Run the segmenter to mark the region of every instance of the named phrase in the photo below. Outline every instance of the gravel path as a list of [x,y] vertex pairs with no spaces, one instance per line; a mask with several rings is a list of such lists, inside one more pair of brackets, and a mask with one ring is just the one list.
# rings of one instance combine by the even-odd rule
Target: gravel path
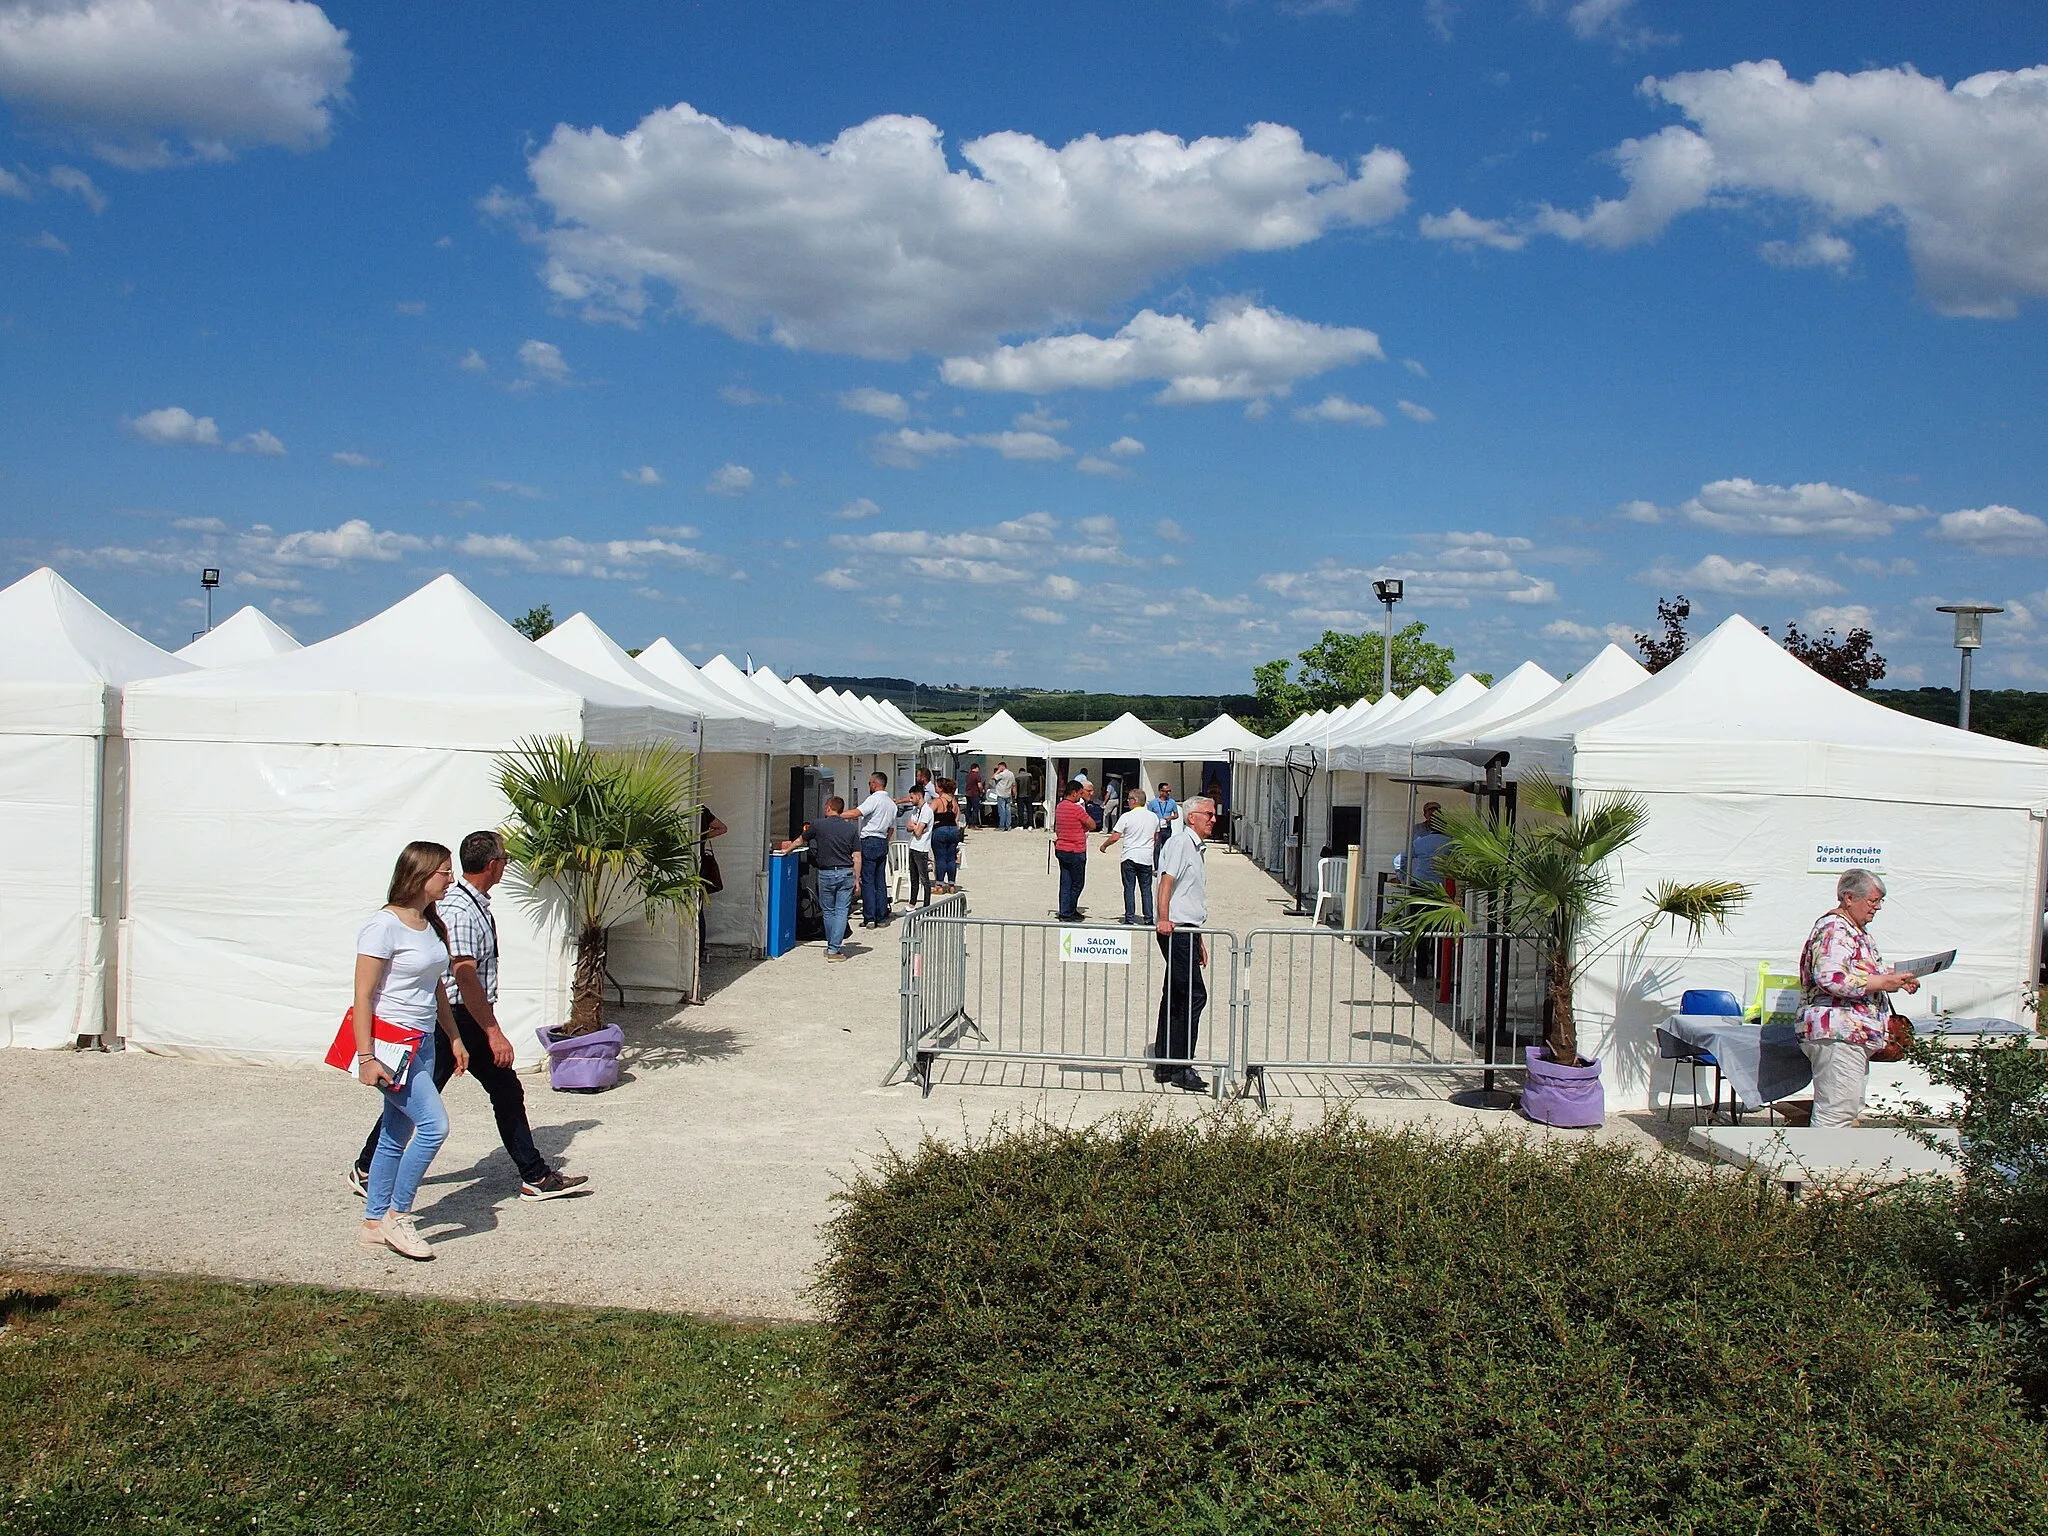
[[[418,1211],[438,1261],[422,1265],[356,1246],[357,1201],[342,1174],[376,1110],[372,1094],[330,1070],[215,1066],[139,1053],[0,1052],[0,1158],[12,1185],[0,1232],[0,1259],[12,1265],[183,1272],[474,1297],[635,1306],[762,1319],[815,1316],[810,1288],[834,1191],[886,1146],[984,1129],[1000,1116],[1083,1120],[1147,1105],[1174,1116],[1207,1112],[1210,1101],[1154,1087],[1136,1071],[1076,1090],[1056,1071],[1013,1069],[996,1085],[942,1081],[929,1098],[889,1076],[898,1048],[898,946],[892,929],[847,963],[827,968],[817,942],[770,963],[712,965],[713,995],[700,1008],[627,1010],[626,1081],[603,1096],[554,1095],[539,1074],[528,1078],[529,1113],[543,1154],[593,1179],[590,1197],[523,1204],[481,1091],[459,1081],[449,1088],[452,1132],[425,1184]],[[971,833],[961,875],[978,916],[1043,917],[1053,898],[1043,833]],[[1286,894],[1247,859],[1219,847],[1209,859],[1213,925],[1239,930],[1282,923]],[[1510,1118],[1449,1106],[1437,1085],[1393,1082],[1358,1107],[1369,1118],[1500,1125]],[[1119,909],[1114,853],[1091,855],[1090,891],[1098,916]],[[1277,1099],[1275,1114],[1319,1115],[1324,1099]],[[1646,1140],[1646,1132],[1616,1121],[1607,1134]]]

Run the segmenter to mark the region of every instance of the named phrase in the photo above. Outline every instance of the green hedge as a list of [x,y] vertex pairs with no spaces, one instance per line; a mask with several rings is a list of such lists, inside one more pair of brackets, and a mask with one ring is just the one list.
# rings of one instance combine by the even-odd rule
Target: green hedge
[[1088,1131],[1039,1126],[890,1159],[845,1195],[823,1283],[842,1428],[861,1454],[865,1507],[902,1532],[1226,1531],[1540,1533],[1986,1533],[2048,1530],[2044,1441],[1989,1357],[1957,1330],[1941,1330],[1908,1272],[1873,1240],[1883,1221],[1853,1202],[1789,1203],[1766,1187],[1576,1139],[1546,1145],[1375,1132],[1343,1120],[1294,1132],[1228,1115],[1197,1127],[1130,1121]]

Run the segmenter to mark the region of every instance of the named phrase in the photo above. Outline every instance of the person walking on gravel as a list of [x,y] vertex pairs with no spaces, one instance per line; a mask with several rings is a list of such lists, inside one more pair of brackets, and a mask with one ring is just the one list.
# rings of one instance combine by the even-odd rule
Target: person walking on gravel
[[[436,843],[415,840],[400,853],[388,888],[386,904],[359,930],[354,976],[352,1019],[358,1080],[384,1095],[378,1141],[367,1184],[365,1214],[359,1241],[421,1261],[435,1256],[416,1228],[413,1207],[421,1180],[446,1137],[448,1121],[435,1080],[434,1062],[444,1051],[451,1057],[450,1076],[463,1072],[468,1059],[440,981],[448,965],[447,935],[435,904],[453,881],[450,850]],[[374,1052],[373,1020],[411,1033],[410,1053],[394,1070]]]
[[[470,1074],[489,1096],[502,1143],[519,1172],[521,1200],[544,1201],[586,1191],[587,1176],[563,1174],[551,1168],[535,1147],[527,1116],[523,1086],[513,1066],[514,1048],[497,1021],[499,946],[490,893],[506,873],[507,855],[497,832],[482,829],[465,836],[460,847],[462,878],[452,883],[436,905],[452,957],[442,986],[454,989],[453,1018],[468,1057]],[[349,1184],[359,1193],[365,1193],[382,1126],[374,1126],[348,1176]],[[443,1090],[455,1070],[451,1056],[436,1057],[433,1074],[436,1092]]]

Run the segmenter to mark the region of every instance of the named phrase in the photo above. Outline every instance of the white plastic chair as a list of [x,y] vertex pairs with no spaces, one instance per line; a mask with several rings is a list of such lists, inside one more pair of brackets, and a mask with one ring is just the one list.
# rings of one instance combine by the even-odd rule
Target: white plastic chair
[[1339,926],[1342,921],[1348,859],[1340,856],[1319,859],[1317,867],[1317,889],[1311,922],[1321,925],[1326,902],[1336,910]]

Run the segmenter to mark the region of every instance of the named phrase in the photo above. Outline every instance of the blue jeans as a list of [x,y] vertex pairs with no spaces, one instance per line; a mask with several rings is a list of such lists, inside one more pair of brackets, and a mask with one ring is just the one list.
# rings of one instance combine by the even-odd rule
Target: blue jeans
[[1078,902],[1085,883],[1087,863],[1087,853],[1057,850],[1055,856],[1059,868],[1060,880],[1057,916],[1063,919],[1078,918]]
[[447,1048],[432,1027],[422,1037],[406,1087],[395,1091],[383,1090],[384,1110],[376,1154],[370,1168],[365,1219],[376,1220],[390,1210],[412,1211],[421,1181],[447,1136],[449,1121],[434,1078],[436,1052]]
[[1128,925],[1137,919],[1137,897],[1142,894],[1143,922],[1148,927],[1154,924],[1152,889],[1154,871],[1152,867],[1125,859],[1121,864],[1124,907],[1123,921]]
[[951,886],[957,879],[962,829],[955,825],[934,827],[932,835],[935,883]]
[[851,868],[817,870],[816,875],[817,893],[822,913],[828,952],[835,954],[840,953],[848,929],[855,876]]
[[889,839],[864,836],[861,840],[862,861],[861,882],[864,922],[877,924],[889,916],[888,867]]
[[1012,829],[1013,824],[1014,802],[1012,798],[1007,796],[998,798],[997,805],[1000,830],[1007,831]]

